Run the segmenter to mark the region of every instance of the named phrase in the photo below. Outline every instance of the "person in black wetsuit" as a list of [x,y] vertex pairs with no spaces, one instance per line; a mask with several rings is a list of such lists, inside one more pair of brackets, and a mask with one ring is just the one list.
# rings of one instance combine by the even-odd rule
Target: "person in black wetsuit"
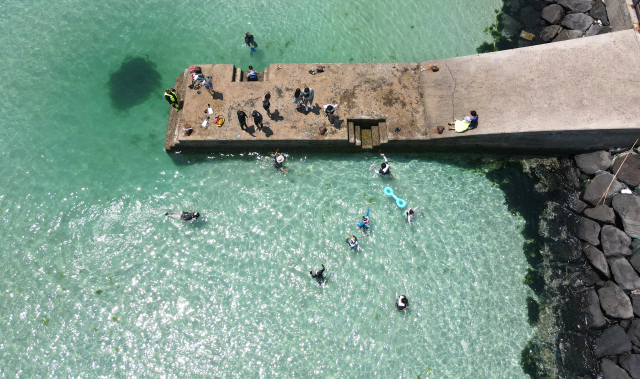
[[180,213],[176,212],[169,212],[165,213],[165,216],[173,218],[179,219],[184,222],[192,222],[197,221],[200,215],[199,212],[195,211],[194,212],[188,211],[184,211]]
[[396,302],[396,308],[400,311],[404,311],[409,307],[409,303],[408,300],[405,295],[401,295]]
[[283,169],[282,164],[284,161],[284,156],[280,155],[278,155],[279,150],[277,150],[274,155],[274,167],[280,170],[286,174],[288,175],[288,172]]
[[237,114],[241,129],[246,131],[247,125],[246,121],[247,117],[246,113],[240,110],[236,112],[238,113]]
[[248,32],[246,32],[244,40],[245,40],[245,44],[251,48],[254,49],[258,47],[257,43],[256,43],[252,34]]
[[317,271],[314,275],[313,270],[309,270],[309,272],[312,278],[314,278],[319,282],[323,282],[325,278],[323,276],[323,272],[325,271],[325,267],[323,263],[322,265],[322,269]]
[[254,123],[257,129],[260,130],[262,129],[263,125],[262,123],[263,117],[257,110],[254,110],[251,115],[252,115]]

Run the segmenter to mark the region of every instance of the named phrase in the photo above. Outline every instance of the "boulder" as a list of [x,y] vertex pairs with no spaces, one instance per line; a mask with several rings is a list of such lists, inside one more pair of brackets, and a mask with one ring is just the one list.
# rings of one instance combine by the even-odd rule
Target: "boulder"
[[557,3],[562,6],[574,12],[588,12],[592,7],[592,0],[558,0]]
[[584,35],[585,37],[594,36],[598,34],[602,28],[601,24],[595,23],[593,24],[592,24]]
[[548,22],[548,23],[552,25],[557,24],[561,21],[565,13],[563,7],[557,4],[551,4],[542,9],[541,18]]
[[605,6],[605,4],[600,0],[596,0],[593,6],[589,12],[590,16],[596,20],[600,20],[604,26],[609,26],[609,21]]
[[594,22],[593,18],[583,13],[575,13],[567,15],[562,21],[561,24],[568,29],[579,30],[583,32],[587,30]]
[[579,199],[575,197],[570,197],[568,200],[568,207],[569,209],[577,214],[581,214],[583,211],[589,207],[586,203]]
[[520,21],[524,24],[527,29],[533,29],[541,23],[540,11],[539,13],[533,6],[527,6],[529,7],[522,8],[520,12]]
[[519,0],[504,0],[504,4],[508,9],[511,14],[517,14],[520,9],[520,4]]
[[625,353],[631,350],[632,344],[628,336],[620,326],[616,324],[604,330],[597,342],[594,351],[594,356],[597,358],[601,358],[607,356],[611,356]]
[[636,271],[640,272],[640,251],[639,251],[635,253],[629,259],[629,261]]
[[613,209],[609,206],[603,204],[594,208],[584,209],[584,215],[594,220],[599,221],[604,223],[613,224],[615,223],[615,214]]
[[582,195],[582,199],[586,202],[594,206],[596,206],[605,192],[609,188],[605,201],[608,204],[611,198],[617,193],[624,189],[624,186],[615,179],[614,179],[613,175],[607,172],[603,172],[595,177],[586,187]]
[[601,371],[603,379],[631,379],[627,372],[623,369],[610,360],[605,358],[601,362]]
[[571,39],[582,38],[583,36],[583,35],[582,31],[578,30],[567,30],[568,38]]
[[613,161],[611,155],[608,151],[600,151],[584,154],[576,155],[575,158],[576,164],[581,170],[587,174],[592,175],[599,171],[604,171],[608,169],[612,165]]
[[506,13],[502,13],[501,15],[503,26],[503,30],[502,28],[501,34],[506,37],[512,37],[518,34],[518,32],[523,28],[522,24],[512,17]]
[[639,346],[640,346],[640,319],[636,319],[632,320],[631,325],[627,331],[627,335],[630,340],[634,345]]
[[629,298],[620,287],[618,287],[613,281],[607,281],[604,286],[597,290],[602,309],[604,310],[604,314],[609,317],[621,319],[629,319],[633,317],[633,309]]
[[586,292],[586,303],[585,312],[587,316],[587,324],[589,328],[596,329],[600,329],[606,326],[606,321],[601,309],[599,299],[594,289],[587,289]]
[[[640,291],[632,291],[631,295],[630,295],[632,303],[633,313],[634,313],[636,317],[640,317]],[[637,292],[639,293],[634,293]]]
[[545,42],[549,42],[553,40],[563,28],[558,25],[553,25],[542,28],[539,34],[540,39]]
[[612,274],[614,279],[620,288],[624,290],[631,290],[640,289],[640,278],[627,259],[623,257],[614,258],[608,259]]
[[600,239],[605,257],[612,257],[629,256],[632,254],[630,249],[631,239],[627,234],[611,225],[604,225],[601,230]]
[[[630,186],[634,187],[638,187],[640,184],[640,155],[632,154],[627,157],[625,162],[625,157],[620,157],[616,158],[611,169],[612,172],[618,172],[617,177],[618,180]],[[622,165],[623,160],[625,165]],[[623,168],[620,169],[621,164]]]
[[589,244],[584,244],[583,251],[585,255],[595,270],[601,275],[609,279],[611,274],[610,271],[609,266],[604,254],[600,250],[593,246]]
[[617,194],[612,201],[612,205],[617,214],[621,218],[625,233],[632,238],[640,238],[640,197],[634,195],[622,194]]
[[628,354],[620,357],[619,360],[620,366],[626,370],[630,374],[632,379],[640,379],[640,355],[636,354]]
[[580,216],[574,216],[569,220],[568,225],[573,234],[582,240],[587,242],[595,246],[600,244],[599,236],[600,232],[600,225],[596,222],[587,218]]

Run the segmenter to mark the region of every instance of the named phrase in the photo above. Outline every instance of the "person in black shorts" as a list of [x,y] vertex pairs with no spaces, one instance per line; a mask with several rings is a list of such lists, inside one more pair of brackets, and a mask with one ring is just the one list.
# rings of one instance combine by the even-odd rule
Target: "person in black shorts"
[[280,170],[286,174],[288,175],[288,172],[283,169],[282,164],[284,161],[284,156],[280,155],[278,155],[278,151],[280,150],[277,150],[274,155],[274,167]]
[[246,131],[247,125],[246,121],[247,117],[246,113],[240,110],[236,112],[238,113],[237,114],[241,129]]
[[268,117],[271,117],[270,106],[270,94],[271,93],[267,92],[262,99],[263,107],[267,113]]
[[323,263],[322,265],[322,269],[317,271],[314,275],[313,270],[309,270],[309,272],[312,278],[314,278],[320,283],[324,281],[325,279],[323,276],[323,272],[325,271],[325,267]]
[[256,110],[255,109],[252,113],[252,115],[254,122],[255,125],[258,130],[261,130],[263,126],[262,122],[263,118],[263,116]]

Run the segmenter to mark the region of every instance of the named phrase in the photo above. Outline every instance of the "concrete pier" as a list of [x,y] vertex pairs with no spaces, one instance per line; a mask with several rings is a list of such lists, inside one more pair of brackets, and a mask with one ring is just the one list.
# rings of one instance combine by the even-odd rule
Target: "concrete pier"
[[[328,151],[355,151],[365,149],[428,150],[456,148],[533,152],[578,151],[617,146],[630,146],[640,134],[638,81],[640,77],[640,38],[635,30],[627,30],[603,35],[499,52],[418,63],[325,64],[325,72],[312,75],[308,72],[318,64],[272,64],[262,72],[262,81],[248,82],[241,71],[232,65],[200,65],[204,73],[213,77],[215,93],[213,99],[204,88],[188,89],[191,79],[186,71],[177,78],[176,87],[184,106],[178,113],[171,111],[165,146],[165,151],[198,151],[280,149],[301,148]],[[468,114],[471,109],[479,113],[479,128],[462,133],[447,130],[442,134],[437,134],[437,127]],[[306,112],[292,104],[294,90],[307,86],[315,90],[314,109]],[[249,132],[241,130],[235,113],[240,109],[249,115],[255,109],[263,115],[265,128],[261,131],[252,128],[253,121],[249,119]],[[216,116],[221,115],[227,120],[219,129],[211,121],[207,128],[200,127],[210,103]],[[339,104],[334,124],[330,124],[322,109],[323,104]],[[272,118],[268,117],[262,107],[261,98],[270,91]],[[184,132],[185,126],[192,126],[196,132],[187,137]],[[421,70],[437,64],[439,71]],[[328,130],[321,136],[318,131],[324,125]]]

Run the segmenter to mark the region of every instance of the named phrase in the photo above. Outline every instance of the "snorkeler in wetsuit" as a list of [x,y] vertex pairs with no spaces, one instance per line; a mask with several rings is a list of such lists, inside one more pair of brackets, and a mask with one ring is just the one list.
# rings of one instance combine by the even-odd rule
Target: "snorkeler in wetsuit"
[[274,167],[280,170],[286,174],[288,175],[288,172],[283,169],[282,164],[284,161],[284,156],[280,155],[278,155],[278,151],[280,150],[277,150],[274,155]]
[[254,39],[253,35],[251,33],[247,32],[244,39],[245,40],[245,44],[250,47],[251,51],[251,55],[253,55],[253,52],[255,52],[258,46]]
[[357,248],[358,244],[358,241],[356,237],[352,234],[350,234],[350,236],[346,239],[346,243],[348,244],[351,249]]
[[360,228],[367,229],[369,228],[369,209],[367,206],[367,211],[365,217],[364,215],[361,222],[358,222],[358,225]]
[[415,208],[410,208],[406,211],[405,212],[405,216],[407,217],[409,225],[413,225],[411,223],[412,218],[414,217],[415,211],[416,210],[418,209],[417,205]]
[[200,215],[197,211],[192,212],[188,211],[184,211],[179,214],[176,212],[167,212],[166,211],[165,216],[173,218],[179,219],[184,222],[190,222],[197,221]]
[[386,156],[382,153],[379,154],[384,158],[385,162],[382,163],[379,172],[379,174],[383,175],[387,175],[390,174],[390,167],[388,163]]
[[319,282],[320,282],[324,281],[323,272],[325,271],[325,267],[323,263],[322,265],[322,269],[317,271],[314,275],[313,270],[309,270],[309,272],[312,278],[314,278]]
[[408,300],[405,295],[401,295],[396,302],[396,308],[400,311],[404,311],[409,307],[409,303]]

